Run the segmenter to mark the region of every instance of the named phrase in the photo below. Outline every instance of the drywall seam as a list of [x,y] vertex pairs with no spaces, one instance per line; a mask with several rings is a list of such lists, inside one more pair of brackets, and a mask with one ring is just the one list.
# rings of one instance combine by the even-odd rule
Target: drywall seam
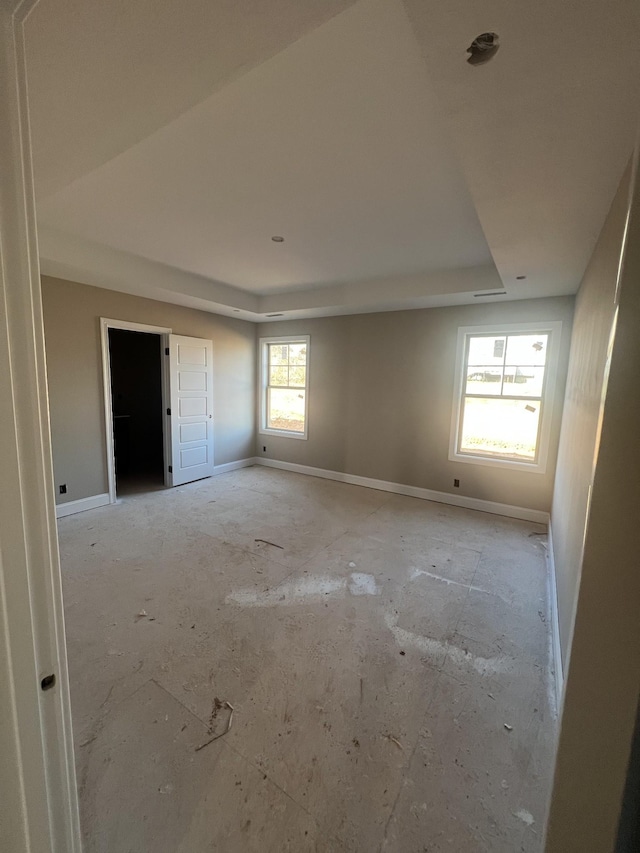
[[548,522],[548,546],[547,550],[548,572],[548,592],[551,611],[551,629],[552,651],[555,681],[556,701],[556,709],[559,716],[561,712],[564,686],[564,677],[560,635],[558,601],[557,580],[555,563],[551,520]]
[[56,506],[56,517],[59,518],[78,513],[110,504],[110,498],[109,493],[104,493],[77,500],[67,502]]
[[302,474],[348,483],[365,487],[447,504],[547,525],[549,521],[549,514],[543,511],[522,507],[513,506],[466,496],[460,496],[407,485],[297,464],[259,457],[256,457],[256,464],[280,469]]

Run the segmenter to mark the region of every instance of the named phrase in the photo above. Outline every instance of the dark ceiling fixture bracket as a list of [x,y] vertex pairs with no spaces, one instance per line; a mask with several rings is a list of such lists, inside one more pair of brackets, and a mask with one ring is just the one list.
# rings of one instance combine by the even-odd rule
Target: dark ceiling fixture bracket
[[476,37],[467,49],[467,53],[471,54],[467,59],[468,64],[479,65],[488,62],[496,53],[499,48],[499,38],[498,34],[491,32],[485,32]]

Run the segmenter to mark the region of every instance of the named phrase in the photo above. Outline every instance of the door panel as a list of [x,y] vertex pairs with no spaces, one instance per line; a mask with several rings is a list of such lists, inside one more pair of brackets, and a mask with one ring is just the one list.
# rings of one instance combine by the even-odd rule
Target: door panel
[[197,423],[183,424],[185,423],[179,425],[180,442],[183,443],[199,440],[198,441],[206,440],[207,434],[207,428],[205,423]]
[[213,349],[211,341],[169,334],[170,389],[172,480],[174,486],[211,476],[214,470],[213,444]]

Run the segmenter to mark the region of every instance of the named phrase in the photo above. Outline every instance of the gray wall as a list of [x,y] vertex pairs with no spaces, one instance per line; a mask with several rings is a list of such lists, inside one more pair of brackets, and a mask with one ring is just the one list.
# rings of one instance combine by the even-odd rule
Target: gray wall
[[[573,296],[516,302],[369,314],[308,320],[280,321],[260,326],[258,336],[310,334],[309,441],[257,434],[258,456],[547,511],[550,507],[573,310]],[[447,461],[453,396],[457,332],[459,326],[557,320],[563,321],[560,364],[554,402],[552,436],[547,474],[530,473]],[[460,478],[460,488],[454,490],[453,479]]]
[[552,511],[552,530],[557,579],[559,620],[563,661],[567,661],[575,606],[578,591],[589,487],[591,483],[607,351],[615,309],[614,297],[628,201],[629,175],[628,170],[622,180],[581,285],[576,301],[572,340]]
[[636,853],[640,848],[640,704],[637,714],[632,748],[625,787],[620,821],[617,838],[615,853]]
[[42,277],[42,289],[55,482],[68,484],[68,494],[56,497],[60,502],[80,499],[108,491],[99,317],[104,317],[172,328],[174,333],[213,340],[214,351],[214,457],[217,465],[254,455],[255,394],[255,326],[247,322],[116,292],[47,277]]
[[[603,406],[595,472],[579,582],[578,600],[566,685],[546,853],[578,853],[614,850],[633,738],[640,687],[640,203],[640,185],[636,182],[620,289],[618,318]],[[558,520],[563,506],[554,503],[554,525]]]

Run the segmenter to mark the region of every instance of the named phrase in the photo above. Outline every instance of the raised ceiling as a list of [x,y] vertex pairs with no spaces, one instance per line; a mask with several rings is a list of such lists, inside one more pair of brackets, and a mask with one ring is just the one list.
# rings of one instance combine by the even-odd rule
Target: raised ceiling
[[[473,302],[478,291],[505,291],[510,299],[567,294],[576,290],[633,144],[639,92],[637,20],[633,2],[530,3],[417,0],[234,2],[141,0],[133,4],[78,0],[42,0],[27,22],[27,47],[41,259],[44,272],[175,302],[262,320],[275,311],[292,317]],[[465,62],[465,47],[485,29],[500,32],[501,50],[487,66],[473,67]]]

